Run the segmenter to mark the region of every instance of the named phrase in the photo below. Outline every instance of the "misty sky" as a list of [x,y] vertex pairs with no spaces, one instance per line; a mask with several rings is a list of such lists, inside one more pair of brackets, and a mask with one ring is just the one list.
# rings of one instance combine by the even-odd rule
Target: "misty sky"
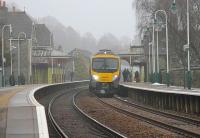
[[132,0],[5,0],[10,3],[15,2],[23,11],[24,7],[28,13],[34,17],[37,18],[37,17],[52,16],[56,17],[60,22],[66,26],[71,26],[75,28],[78,32],[82,34],[86,32],[92,32],[97,38],[108,32],[112,33],[118,37],[124,36],[128,36],[132,38],[135,33],[135,23],[134,12],[132,9]]

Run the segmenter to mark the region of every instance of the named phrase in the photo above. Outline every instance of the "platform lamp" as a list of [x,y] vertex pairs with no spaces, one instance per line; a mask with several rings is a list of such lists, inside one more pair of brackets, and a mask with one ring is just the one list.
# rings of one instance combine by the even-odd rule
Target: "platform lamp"
[[13,53],[12,53],[14,49],[18,48],[13,45],[12,46],[12,41],[11,43],[12,39],[10,39],[10,58],[11,68],[10,73],[12,77],[13,73],[13,61],[12,63],[13,57]]
[[21,56],[20,52],[21,54],[20,49],[20,36],[23,35],[24,35],[24,39],[22,40],[26,40],[27,35],[26,34],[25,32],[19,32],[18,35],[18,54],[17,54],[18,56],[17,60],[18,58],[18,85],[22,84],[21,83],[21,77],[20,79],[21,73],[21,69],[20,71],[21,67],[21,62],[20,64],[21,60],[20,62],[21,59],[20,56]]
[[166,75],[167,79],[167,85],[169,88],[170,82],[169,67],[169,58],[168,43],[168,18],[167,14],[165,10],[159,10],[155,11],[155,15],[154,13],[155,17],[156,20],[157,16],[157,13],[162,13],[165,17],[165,24],[166,28],[165,26],[166,30],[166,52],[167,66],[167,75],[166,73],[167,77]]
[[[189,0],[187,0],[187,43],[184,47],[186,48],[184,49],[187,49],[188,66],[187,75],[187,85],[188,89],[191,89],[192,85],[192,78],[190,66],[190,31],[189,24],[190,26],[189,22],[190,24],[189,13]],[[172,13],[175,13],[177,8],[176,7],[176,2],[177,1],[173,0],[173,2],[171,6],[171,9]]]

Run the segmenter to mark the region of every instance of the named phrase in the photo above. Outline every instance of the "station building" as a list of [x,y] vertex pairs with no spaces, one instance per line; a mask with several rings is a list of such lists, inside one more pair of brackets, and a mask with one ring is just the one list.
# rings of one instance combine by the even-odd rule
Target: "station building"
[[[45,24],[39,24],[32,19],[25,11],[16,11],[15,7],[13,7],[12,11],[9,11],[5,1],[3,2],[0,1],[0,26],[10,25],[11,23],[12,29],[12,33],[10,36],[10,31],[8,26],[5,27],[0,34],[1,38],[0,42],[1,48],[2,46],[2,40],[4,40],[4,54],[5,59],[4,63],[5,67],[5,81],[6,85],[9,85],[9,77],[13,74],[17,83],[18,76],[24,76],[25,82],[26,84],[31,83],[50,83],[61,82],[66,81],[65,75],[66,71],[66,63],[73,59],[71,57],[61,51],[57,52],[55,48],[53,39],[53,35],[46,26]],[[1,71],[0,81],[2,82],[2,69]],[[2,58],[0,58],[0,66],[2,66]],[[2,55],[2,48],[0,50],[0,55]],[[1,34],[2,34],[3,32],[3,39]]]

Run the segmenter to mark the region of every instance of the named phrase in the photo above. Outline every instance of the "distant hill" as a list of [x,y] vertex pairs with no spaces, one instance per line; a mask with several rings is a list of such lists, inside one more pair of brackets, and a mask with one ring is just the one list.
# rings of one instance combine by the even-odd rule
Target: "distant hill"
[[55,18],[50,16],[49,16],[39,19],[39,23],[43,23],[47,25],[47,26],[53,34],[54,36],[54,44],[57,46],[61,45],[64,51],[69,52],[75,48],[82,49],[95,53],[100,49],[110,49],[117,53],[121,52],[122,51],[127,51],[129,47],[130,41],[129,42],[130,39],[126,37],[121,37],[123,38],[119,39],[112,34],[111,33],[107,33],[105,34],[98,40],[94,37],[92,33],[88,32],[89,33],[85,33],[82,37],[73,27],[70,26],[66,27]]
[[61,45],[63,47],[64,51],[68,51],[68,52],[75,48],[80,48],[80,43],[81,39],[80,34],[75,31],[72,27],[66,27],[55,18],[50,16],[46,17],[45,17],[39,20],[40,23],[43,23],[47,25],[47,26],[53,34],[54,36],[54,44],[58,46],[59,45]]

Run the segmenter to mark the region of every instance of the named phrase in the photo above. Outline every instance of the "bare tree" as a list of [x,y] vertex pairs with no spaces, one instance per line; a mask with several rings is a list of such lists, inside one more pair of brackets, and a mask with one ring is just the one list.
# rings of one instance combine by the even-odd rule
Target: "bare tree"
[[[151,18],[154,14],[155,11],[161,9],[166,11],[167,13],[168,18],[169,34],[169,53],[173,56],[180,60],[182,65],[186,64],[186,61],[183,48],[183,45],[185,45],[187,41],[187,28],[186,7],[186,0],[176,0],[176,10],[175,15],[171,10],[171,5],[173,1],[174,0],[135,0],[133,3],[133,7],[136,11],[137,19],[137,27],[138,27],[140,34],[146,25],[151,24]],[[190,0],[189,2],[190,16],[190,36],[191,64],[194,65],[199,65],[200,61],[200,38],[199,40],[200,32],[200,1],[198,0]],[[161,14],[157,15],[160,17],[163,22],[165,19],[162,14],[160,15]],[[164,33],[161,33],[160,39],[164,39],[165,36]],[[164,28],[163,31],[165,31]]]

